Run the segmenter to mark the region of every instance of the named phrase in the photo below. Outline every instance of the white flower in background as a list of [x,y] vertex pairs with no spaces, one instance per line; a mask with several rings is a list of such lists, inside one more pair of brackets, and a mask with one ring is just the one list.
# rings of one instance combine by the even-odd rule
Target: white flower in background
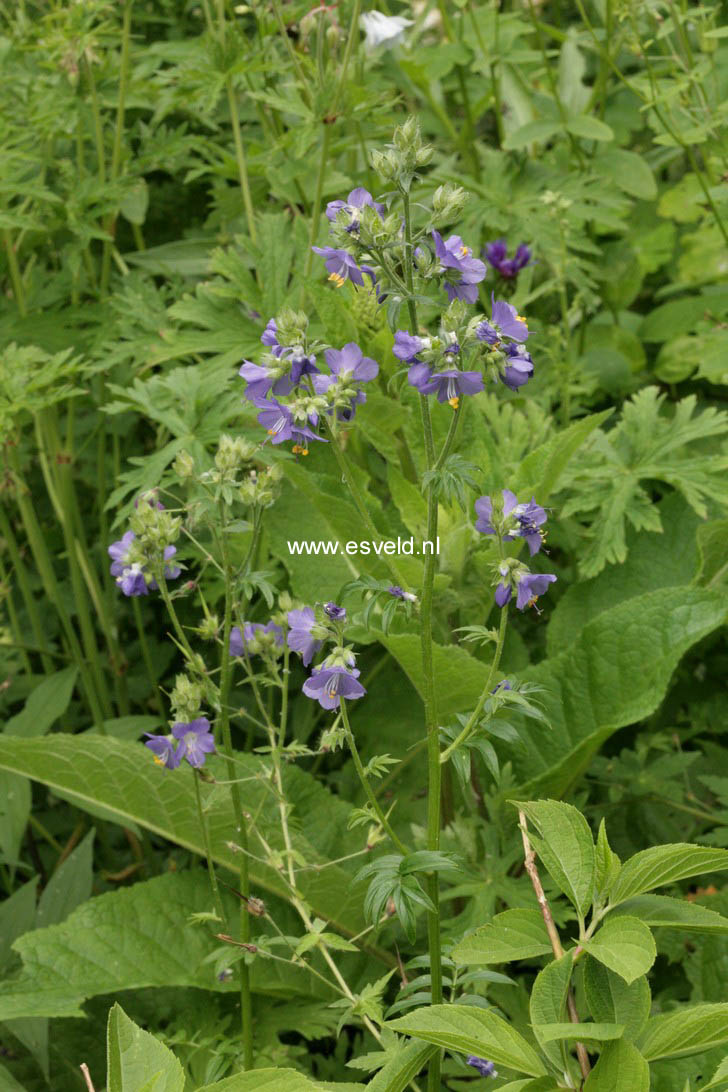
[[370,52],[381,46],[386,49],[402,42],[404,38],[404,31],[407,27],[412,25],[413,21],[401,16],[388,16],[378,11],[371,11],[360,16],[360,25],[366,36],[364,45],[366,50]]

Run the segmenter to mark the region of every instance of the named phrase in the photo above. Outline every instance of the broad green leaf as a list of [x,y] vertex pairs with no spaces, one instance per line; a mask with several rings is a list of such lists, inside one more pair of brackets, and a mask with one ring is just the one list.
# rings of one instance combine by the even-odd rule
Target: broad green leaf
[[595,1066],[584,1085],[584,1092],[616,1092],[624,1088],[624,1092],[649,1092],[650,1086],[649,1066],[642,1054],[628,1041],[621,1040],[605,1045]]
[[651,992],[647,979],[641,976],[628,985],[619,975],[588,955],[583,963],[583,983],[589,1011],[593,1019],[598,1022],[609,1022],[624,1026],[624,1038],[631,1040],[636,1039],[648,1020],[651,1006]]
[[[212,911],[213,905],[206,874],[197,872],[167,874],[89,899],[60,924],[24,933],[13,945],[24,963],[19,977],[0,984],[0,1020],[34,1016],[79,1016],[82,1002],[94,996],[150,987],[184,986],[220,991],[237,989],[235,981],[219,983],[213,963],[205,959],[220,946],[208,928],[187,922],[191,914]],[[253,988],[278,997],[321,992],[304,968],[296,969],[260,959],[251,965]],[[234,927],[237,902],[226,895],[225,902],[230,923],[217,926],[222,933]]]
[[621,915],[625,914],[635,917],[648,926],[675,928],[692,931],[712,933],[728,933],[728,918],[704,906],[672,897],[645,894],[629,899],[618,907],[613,913],[610,920],[618,920]]
[[0,1088],[2,1088],[2,1092],[28,1092],[12,1075],[4,1066],[0,1064]]
[[29,881],[0,903],[0,971],[1,973],[12,957],[12,944],[17,938],[33,927],[35,917],[38,876]]
[[504,142],[504,148],[510,150],[516,150],[536,141],[541,142],[547,141],[559,131],[559,124],[552,121],[539,120],[526,123],[508,136]]
[[571,805],[556,800],[539,800],[516,804],[518,808],[523,810],[540,835],[538,842],[534,841],[539,855],[554,881],[575,906],[582,919],[590,907],[594,892],[595,854],[594,842],[589,826],[581,813]]
[[0,855],[13,866],[17,861],[31,808],[31,792],[29,783],[23,778],[14,775],[6,771],[0,771]]
[[520,462],[515,483],[511,488],[518,494],[535,495],[541,504],[546,504],[557,487],[562,473],[593,430],[601,426],[612,414],[613,410],[609,409],[577,420],[532,451]]
[[536,1038],[547,1057],[558,1069],[563,1065],[560,1047],[544,1035],[544,1030],[562,1023],[566,1012],[566,1002],[572,971],[573,953],[569,952],[557,960],[552,960],[538,974],[531,989],[530,1006],[530,1021]]
[[552,951],[541,912],[534,909],[511,909],[497,914],[492,921],[480,927],[460,941],[453,950],[452,956],[457,963],[471,965],[499,963],[548,954]]
[[664,342],[693,331],[708,312],[720,316],[728,307],[728,292],[722,289],[718,292],[672,300],[658,306],[646,316],[638,332],[644,341]]
[[386,1026],[392,1030],[418,1038],[453,1051],[486,1057],[493,1062],[533,1076],[545,1076],[545,1070],[536,1053],[526,1040],[501,1017],[490,1011],[459,1004],[447,1005],[440,1004],[418,1009],[394,1021],[389,1021]]
[[689,877],[728,869],[728,850],[684,843],[677,843],[652,847],[636,854],[625,862],[611,894],[611,904],[615,906],[633,897],[656,887],[672,884]]
[[533,1029],[541,1041],[546,1044],[561,1041],[579,1041],[600,1043],[620,1039],[624,1031],[623,1026],[610,1023],[579,1023],[563,1022],[550,1025],[543,1025]]
[[582,942],[582,947],[594,957],[629,983],[647,973],[656,959],[656,949],[653,937],[648,927],[636,918],[626,916],[619,918],[609,918],[591,939]]
[[70,701],[78,672],[77,667],[69,667],[45,678],[32,692],[28,698],[22,711],[6,722],[4,730],[7,734],[27,738],[44,735],[53,724],[66,710]]
[[595,899],[601,907],[606,901],[606,895],[611,888],[621,868],[621,863],[619,858],[612,850],[609,844],[605,823],[603,818],[599,828],[595,849]]
[[590,115],[580,115],[567,120],[566,126],[567,130],[574,135],[586,139],[600,141],[612,141],[614,137],[614,132],[609,125]]
[[316,1092],[325,1086],[314,1082],[301,1073],[291,1069],[266,1068],[236,1075],[199,1089],[198,1092],[260,1092],[309,1092]]
[[141,1029],[129,1019],[119,1005],[115,1004],[109,1012],[107,1031],[107,1082],[108,1092],[183,1092],[185,1084],[184,1070],[172,1052],[151,1034]]
[[[123,825],[130,820],[204,857],[204,846],[198,818],[191,770],[165,771],[151,762],[148,750],[141,744],[88,735],[71,737],[58,734],[42,740],[19,740],[0,736],[0,769],[25,775],[61,792],[78,807],[101,805]],[[311,777],[295,769],[285,769],[286,793],[296,814],[306,815],[306,837],[293,825],[293,847],[310,864],[327,862],[327,855],[338,857],[359,847],[357,838],[345,830],[350,807],[332,796]],[[355,933],[364,927],[359,889],[351,882],[351,874],[335,865],[321,870],[309,869],[300,873],[299,885],[314,912],[345,932]],[[246,805],[274,849],[284,848],[275,800],[258,779],[262,760],[250,755],[238,755],[239,776],[245,778]],[[228,844],[236,823],[228,793],[203,784],[214,861],[237,874],[240,863]],[[255,887],[286,895],[278,871],[251,859],[251,879]],[[214,771],[219,760],[213,759],[210,768]]]
[[528,1078],[527,1079],[514,1081],[500,1087],[499,1092],[557,1092],[560,1087],[553,1078],[547,1077],[534,1079]]
[[599,152],[594,161],[595,168],[602,172],[625,192],[637,198],[650,200],[657,196],[657,186],[653,172],[644,157],[627,149],[610,147]]
[[701,1087],[701,1092],[707,1092],[707,1090],[728,1083],[728,1057],[719,1064],[709,1083]]
[[652,1017],[648,1022],[638,1042],[642,1054],[651,1062],[660,1058],[685,1056],[701,1052],[728,1042],[728,1003],[682,1006],[673,1011]]
[[61,923],[74,910],[91,897],[93,882],[93,848],[95,831],[92,829],[53,874],[40,896],[36,912],[35,927],[40,928]]
[[367,1085],[368,1092],[404,1092],[410,1083],[422,1070],[438,1050],[435,1046],[414,1041],[407,1043],[395,1056],[383,1066]]
[[728,540],[728,519],[719,519],[702,524],[698,529],[697,536],[697,542],[700,561],[700,566],[697,581],[702,585],[709,587],[714,587],[728,582],[728,560],[726,553],[725,545]]

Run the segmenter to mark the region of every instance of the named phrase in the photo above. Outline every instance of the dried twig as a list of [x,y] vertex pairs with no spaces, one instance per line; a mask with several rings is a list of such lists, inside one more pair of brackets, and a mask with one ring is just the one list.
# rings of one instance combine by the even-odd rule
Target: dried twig
[[90,1074],[88,1067],[86,1063],[81,1063],[80,1068],[82,1073],[88,1090],[88,1092],[95,1092],[95,1090]]
[[[519,826],[521,831],[525,858],[525,868],[531,880],[544,921],[555,958],[560,959],[565,954],[553,918],[548,901],[545,895],[536,864],[536,856],[529,839],[525,813],[519,809]],[[575,1046],[580,1068],[584,1079],[588,1078],[591,1068],[587,1052],[583,1043],[577,1042]],[[572,991],[570,988],[567,994],[567,1007],[570,1021],[575,1024],[580,1022]]]

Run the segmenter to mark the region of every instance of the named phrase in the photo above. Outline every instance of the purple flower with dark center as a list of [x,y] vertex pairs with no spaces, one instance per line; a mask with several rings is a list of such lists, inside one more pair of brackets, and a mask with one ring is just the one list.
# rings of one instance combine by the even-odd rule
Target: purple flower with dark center
[[445,289],[450,300],[457,298],[462,299],[469,303],[475,303],[478,295],[477,284],[484,279],[486,272],[486,264],[472,256],[472,249],[463,244],[461,237],[453,235],[445,242],[439,233],[433,230],[432,235],[435,245],[435,252],[442,268],[460,273],[460,279],[454,282],[446,279]]
[[154,754],[154,762],[168,769],[175,769],[180,765],[184,752],[184,744],[176,741],[169,736],[155,735],[151,733],[145,733],[148,737],[145,744]]
[[410,334],[409,331],[397,331],[394,336],[393,354],[399,359],[407,363],[412,363],[419,362],[418,354],[429,345],[422,338]]
[[328,247],[319,247],[313,246],[313,251],[323,257],[329,274],[329,278],[337,287],[341,287],[348,279],[358,286],[364,286],[364,274],[370,277],[373,284],[376,283],[376,278],[373,270],[368,266],[359,267],[354,259],[347,251]]
[[384,205],[373,200],[372,195],[364,187],[358,187],[351,191],[346,202],[342,200],[336,200],[328,203],[326,209],[326,215],[330,222],[336,222],[339,212],[345,210],[350,218],[345,230],[350,233],[358,232],[361,215],[361,210],[366,207],[372,207],[382,219],[386,210]]
[[294,451],[298,448],[302,454],[307,454],[307,440],[314,440],[326,442],[323,438],[318,436],[309,428],[294,421],[293,415],[289,409],[275,400],[263,401],[256,402],[261,409],[257,417],[258,422],[267,430],[273,444],[291,440],[294,442]]
[[493,1062],[487,1060],[474,1055],[469,1055],[466,1059],[466,1064],[475,1068],[482,1077],[489,1077],[496,1078],[498,1073]]
[[299,610],[288,611],[288,620],[289,630],[287,636],[287,641],[289,648],[300,653],[305,666],[309,665],[314,655],[318,652],[322,645],[322,641],[313,637],[312,628],[317,624],[313,608],[305,607]]
[[419,368],[426,368],[426,365],[414,365],[408,372],[409,382],[422,394],[436,393],[439,403],[448,402],[455,410],[458,406],[460,397],[464,395],[474,395],[484,390],[483,379],[480,373],[473,371],[461,371],[457,369],[450,369],[433,373],[427,368],[428,376],[415,370]]
[[339,708],[341,698],[352,700],[360,698],[365,695],[366,691],[362,684],[358,682],[359,670],[354,668],[348,669],[342,666],[314,668],[310,677],[303,685],[303,693],[307,696],[317,700],[324,709],[334,710]]
[[527,383],[535,371],[532,358],[526,348],[521,344],[510,343],[504,347],[507,361],[500,378],[502,382],[511,390],[515,390]]
[[512,258],[507,258],[507,245],[505,239],[499,239],[486,245],[482,253],[483,258],[505,279],[514,279],[522,268],[530,264],[532,260],[532,252],[526,244],[519,245]]
[[264,399],[271,393],[276,396],[285,396],[293,390],[295,384],[290,376],[278,374],[277,369],[256,364],[246,360],[239,370],[239,375],[248,383],[244,394],[249,401],[254,402]]
[[326,615],[333,621],[340,621],[342,622],[346,620],[346,609],[338,605],[332,601],[329,601],[323,608]]
[[172,725],[172,734],[180,743],[182,750],[182,757],[186,758],[191,766],[198,768],[204,765],[207,754],[214,752],[215,748],[214,738],[211,732],[209,720],[204,716],[187,723],[179,722]]
[[250,648],[251,644],[256,641],[259,635],[273,635],[274,643],[277,647],[283,647],[283,630],[271,620],[267,624],[244,622],[242,629],[238,626],[231,628],[229,646],[230,655],[234,657],[241,657],[246,654],[250,655],[259,650]]

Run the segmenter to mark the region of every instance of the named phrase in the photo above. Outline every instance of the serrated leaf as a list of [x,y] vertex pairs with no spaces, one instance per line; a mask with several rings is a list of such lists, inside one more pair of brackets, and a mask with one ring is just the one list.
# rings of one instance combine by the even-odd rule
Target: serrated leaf
[[128,1018],[119,1005],[115,1003],[109,1014],[107,1030],[107,1044],[108,1092],[183,1092],[185,1081],[184,1071],[172,1052],[151,1034],[141,1029]]
[[676,898],[665,896],[645,894],[624,901],[613,913],[613,918],[617,919],[623,914],[635,917],[650,927],[662,927],[718,934],[728,933],[728,918],[704,906]]
[[674,1011],[652,1017],[648,1022],[638,1042],[641,1053],[650,1061],[668,1057],[681,1057],[705,1051],[728,1042],[728,1003],[682,1006]]
[[496,915],[490,923],[480,927],[460,941],[453,950],[452,955],[457,963],[469,965],[484,965],[534,957],[551,953],[552,949],[541,913],[534,909],[511,909]]
[[540,1060],[528,1042],[501,1017],[489,1010],[484,1010],[464,1005],[435,1005],[420,1009],[385,1025],[391,1029],[457,1052],[477,1055],[532,1076],[545,1076],[545,1070]]
[[69,667],[44,678],[29,696],[22,711],[7,721],[3,730],[9,735],[28,738],[44,735],[68,707],[78,673],[77,667]]
[[624,1031],[623,1026],[610,1023],[568,1022],[563,1022],[558,1024],[542,1025],[533,1029],[540,1040],[546,1044],[562,1041],[579,1041],[600,1043],[620,1039]]
[[529,1008],[530,1020],[536,1038],[547,1057],[559,1069],[562,1064],[561,1050],[544,1032],[563,1022],[573,963],[573,952],[568,952],[560,958],[552,960],[539,972],[532,986]]
[[312,1081],[303,1074],[293,1069],[265,1068],[239,1074],[200,1088],[198,1092],[319,1092],[326,1086]]
[[646,1060],[632,1044],[623,1039],[604,1046],[597,1063],[584,1084],[584,1092],[614,1092],[618,1089],[633,1092],[649,1092],[650,1086],[649,1066]]
[[652,847],[636,854],[625,862],[612,891],[611,902],[614,906],[654,888],[677,882],[682,879],[711,872],[728,870],[728,850],[683,843],[677,843]]
[[621,977],[629,984],[648,972],[656,957],[656,949],[653,937],[648,927],[635,918],[625,916],[620,918],[609,918],[593,937],[582,942],[582,947],[591,955]]
[[540,800],[517,804],[541,835],[538,844],[534,841],[540,857],[554,881],[573,904],[582,918],[587,914],[594,893],[595,853],[593,837],[586,821],[579,811],[571,805],[556,800]]
[[583,979],[585,994],[590,1014],[595,1021],[619,1024],[625,1027],[624,1038],[632,1040],[636,1039],[644,1027],[649,1017],[651,1005],[651,992],[647,979],[641,976],[628,985],[619,975],[588,955],[584,962]]
[[387,1062],[371,1081],[367,1085],[368,1092],[403,1092],[414,1078],[418,1075],[428,1062],[437,1052],[437,1047],[419,1042],[409,1042],[401,1048],[393,1058]]

